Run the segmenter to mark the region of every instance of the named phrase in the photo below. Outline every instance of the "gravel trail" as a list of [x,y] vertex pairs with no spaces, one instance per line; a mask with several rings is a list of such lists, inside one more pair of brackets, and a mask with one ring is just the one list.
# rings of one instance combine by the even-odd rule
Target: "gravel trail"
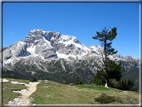
[[36,88],[37,84],[41,83],[39,82],[30,82],[29,84],[25,84],[26,87],[27,85],[28,90],[24,89],[20,91],[14,91],[12,92],[19,93],[22,95],[20,96],[19,97],[14,99],[13,101],[9,101],[8,104],[10,106],[15,106],[13,105],[18,106],[16,105],[21,106],[25,106],[30,104],[30,95],[34,92],[36,91],[37,87]]

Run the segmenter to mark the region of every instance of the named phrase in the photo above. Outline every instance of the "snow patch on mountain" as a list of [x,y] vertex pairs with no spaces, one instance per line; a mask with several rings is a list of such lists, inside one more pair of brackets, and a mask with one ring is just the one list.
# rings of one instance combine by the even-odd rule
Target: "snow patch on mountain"
[[[103,51],[103,47],[102,47],[98,45],[85,46],[84,44],[80,43],[80,42],[76,37],[68,35],[63,34],[61,36],[59,32],[44,31],[41,29],[34,29],[29,32],[27,37],[25,38],[25,42],[24,42],[21,40],[20,40],[14,44],[3,51],[4,61],[5,64],[12,63],[17,61],[23,58],[27,59],[33,57],[37,57],[41,58],[44,61],[49,61],[53,59],[55,60],[59,58],[63,58],[69,60],[69,61],[73,60],[84,59],[87,57],[97,57],[101,59],[102,59],[102,55],[104,57]],[[129,56],[124,57],[124,56],[117,54],[115,55],[110,55],[109,58],[113,60],[131,60],[133,59]]]
[[62,35],[59,39],[59,42],[57,43],[61,43],[65,45],[66,46],[70,45],[71,44],[75,45],[75,47],[76,47],[80,50],[81,49],[88,50],[89,52],[89,50],[85,45],[81,44],[77,38],[73,36],[66,35]]
[[31,55],[35,54],[35,50],[36,46],[35,46],[31,45],[33,46],[27,48],[27,50]]

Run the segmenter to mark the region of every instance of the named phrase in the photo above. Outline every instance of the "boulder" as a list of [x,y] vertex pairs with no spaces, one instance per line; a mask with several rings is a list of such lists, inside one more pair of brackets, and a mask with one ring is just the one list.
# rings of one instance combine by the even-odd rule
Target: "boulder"
[[96,86],[96,84],[90,84],[90,86]]
[[71,83],[70,82],[70,86],[73,86],[75,84]]

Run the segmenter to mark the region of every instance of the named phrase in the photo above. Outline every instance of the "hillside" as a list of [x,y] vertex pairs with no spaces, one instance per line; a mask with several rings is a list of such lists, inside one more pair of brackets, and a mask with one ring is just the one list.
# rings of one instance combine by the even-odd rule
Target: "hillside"
[[[94,98],[96,98],[100,96],[103,93],[107,95],[113,96],[115,99],[115,101],[108,104],[138,104],[139,102],[139,94],[138,92],[128,91],[124,91],[113,88],[107,88],[103,86],[97,85],[98,86],[82,85],[76,85],[72,86],[59,83],[47,80],[42,80],[37,86],[37,88],[35,92],[30,96],[31,100],[31,104],[100,104],[100,102],[95,101]],[[15,87],[17,89],[26,89],[26,87],[21,86],[17,84],[13,85],[14,84],[6,83],[6,81],[3,85],[3,102],[6,104],[11,100],[18,97],[20,95],[16,93],[14,93],[11,91],[10,90]],[[29,81],[16,79],[11,79],[5,78],[11,81],[17,81],[25,83],[29,83],[27,82]],[[10,94],[5,94],[8,93]]]

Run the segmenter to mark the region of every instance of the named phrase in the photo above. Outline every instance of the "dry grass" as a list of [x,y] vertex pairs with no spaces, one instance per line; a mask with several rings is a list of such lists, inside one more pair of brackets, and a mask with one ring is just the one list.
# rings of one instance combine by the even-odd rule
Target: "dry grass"
[[21,95],[19,93],[15,93],[11,91],[13,90],[17,90],[26,89],[27,87],[22,84],[13,84],[9,82],[4,83],[2,84],[3,90],[2,97],[3,97],[2,101],[3,99],[3,104],[7,104],[7,103],[15,98],[16,98]]
[[138,104],[139,102],[139,96],[138,92],[127,91],[127,93],[125,93],[121,90],[116,89],[112,88],[110,88],[108,89],[103,86],[99,86],[93,87],[92,85],[90,89],[90,86],[85,86],[83,85],[79,87],[56,83],[56,82],[49,81],[46,83],[45,81],[41,81],[41,82],[38,86],[37,91],[32,94],[31,97],[35,98],[35,102],[33,103],[40,104],[100,104],[99,102],[95,102],[94,98],[100,97],[99,96],[103,93],[104,93],[108,95],[113,96],[116,98],[116,101],[109,104]]

